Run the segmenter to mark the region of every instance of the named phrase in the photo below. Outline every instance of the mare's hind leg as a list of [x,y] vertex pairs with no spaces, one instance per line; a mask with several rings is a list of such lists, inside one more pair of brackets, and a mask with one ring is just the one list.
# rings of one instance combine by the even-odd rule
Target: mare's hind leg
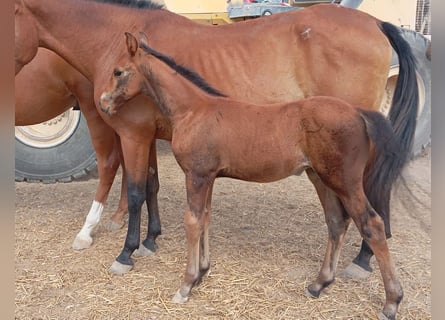
[[403,291],[400,283],[396,276],[395,267],[390,254],[386,239],[385,228],[383,220],[376,212],[369,203],[363,191],[359,191],[354,194],[352,193],[346,196],[341,199],[344,206],[358,228],[363,239],[367,242],[374,253],[380,269],[384,284],[386,296],[386,301],[382,313],[382,319],[395,319],[398,307],[403,297]]
[[333,282],[334,280],[340,254],[346,232],[350,222],[350,219],[335,193],[330,189],[325,186],[316,173],[314,173],[312,169],[308,169],[306,172],[309,178],[314,185],[324,210],[325,218],[328,228],[328,241],[324,260],[317,279],[311,284],[309,286],[307,290],[310,295],[314,297],[318,297],[323,289]]
[[[200,283],[203,275],[202,271],[208,267],[205,260],[201,258],[208,253],[208,232],[208,227],[206,219],[208,211],[207,210],[208,197],[211,192],[214,178],[202,177],[197,177],[187,174],[186,177],[187,201],[187,207],[184,218],[188,249],[187,262],[183,284],[173,297],[172,301],[176,303],[183,303],[187,301],[193,287]],[[200,245],[202,240],[207,241],[207,244]]]
[[146,202],[148,210],[148,229],[146,238],[134,253],[135,256],[147,256],[153,253],[157,250],[156,238],[161,234],[161,223],[159,213],[157,196],[159,191],[159,183],[157,162],[156,141],[154,139],[150,148],[150,152],[148,172],[147,179]]
[[122,153],[122,149],[120,139],[120,137],[116,135],[116,144],[118,148],[119,152],[121,166],[122,170],[121,187],[120,199],[119,202],[118,207],[115,212],[110,218],[106,224],[106,228],[109,230],[118,230],[122,228],[125,224],[124,218],[128,215],[128,204],[126,180],[125,169],[125,164],[124,159]]
[[345,269],[343,272],[344,276],[355,279],[364,279],[368,277],[372,273],[373,269],[370,265],[370,261],[374,254],[368,243],[366,241],[362,240],[361,246],[360,250],[358,254],[353,260]]

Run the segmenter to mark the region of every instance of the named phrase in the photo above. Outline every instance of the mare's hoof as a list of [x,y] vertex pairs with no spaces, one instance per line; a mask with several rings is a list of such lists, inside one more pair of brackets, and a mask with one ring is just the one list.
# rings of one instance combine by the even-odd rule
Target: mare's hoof
[[379,315],[379,320],[395,320],[395,317],[390,317],[386,316],[383,312],[380,312]]
[[305,291],[305,295],[312,298],[318,298],[320,294],[318,291],[318,293],[314,291],[309,289],[308,287]]
[[358,265],[354,263],[350,263],[346,269],[342,272],[341,271],[341,276],[354,279],[364,279],[368,278],[371,274],[371,272],[364,269]]
[[138,249],[137,249],[133,252],[133,256],[138,257],[143,257],[148,256],[154,254],[154,251],[151,250],[147,248],[142,244],[141,244]]
[[125,222],[118,223],[112,220],[108,220],[105,224],[106,229],[112,231],[120,230],[125,224]]
[[187,302],[188,300],[188,296],[184,297],[181,294],[179,289],[175,294],[173,298],[172,297],[172,302],[175,303],[180,303],[182,304]]
[[132,270],[133,266],[131,265],[126,265],[121,263],[117,261],[114,261],[109,270],[109,272],[118,275],[122,275],[127,273]]
[[83,238],[78,235],[77,235],[73,242],[72,247],[75,250],[80,250],[88,248],[92,245],[93,241],[92,237],[84,238]]

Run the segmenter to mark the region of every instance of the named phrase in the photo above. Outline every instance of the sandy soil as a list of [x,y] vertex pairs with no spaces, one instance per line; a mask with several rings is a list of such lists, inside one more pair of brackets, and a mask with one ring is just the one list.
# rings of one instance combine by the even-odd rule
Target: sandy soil
[[[383,285],[376,261],[372,260],[373,274],[365,280],[353,280],[338,276],[335,282],[317,299],[306,297],[304,293],[306,287],[316,276],[324,254],[327,233],[321,208],[312,186],[304,175],[269,184],[255,184],[226,179],[218,179],[214,189],[211,231],[211,272],[199,287],[195,288],[189,302],[184,305],[171,304],[170,300],[181,283],[186,257],[186,246],[182,224],[185,198],[184,178],[166,143],[160,142],[159,162],[161,187],[159,196],[163,233],[158,239],[159,251],[150,257],[136,258],[135,269],[123,276],[111,275],[107,270],[122,248],[127,228],[112,232],[104,227],[106,221],[118,204],[119,182],[113,186],[102,221],[95,234],[95,241],[91,248],[78,252],[71,249],[71,243],[82,225],[93,198],[97,180],[48,185],[42,184],[16,183],[15,269],[16,273],[16,319],[376,319],[384,303]],[[431,157],[428,149],[425,155],[415,160],[406,168],[403,179],[393,194],[392,213],[393,238],[388,242],[405,292],[405,297],[400,307],[398,319],[431,319]],[[351,224],[339,264],[339,270],[344,269],[359,250],[360,238],[355,227]],[[146,232],[146,219],[144,214],[142,233]]]

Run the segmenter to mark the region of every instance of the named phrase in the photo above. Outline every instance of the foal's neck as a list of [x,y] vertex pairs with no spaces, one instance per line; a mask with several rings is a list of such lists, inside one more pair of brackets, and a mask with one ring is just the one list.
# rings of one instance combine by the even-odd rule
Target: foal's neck
[[[170,117],[173,123],[188,114],[193,113],[204,108],[208,108],[217,103],[218,99],[224,95],[208,85],[205,82],[197,84],[187,78],[158,58],[153,56],[149,56],[147,61],[143,62],[140,67],[146,79],[150,84],[147,88],[149,95],[155,99],[162,112],[168,117]],[[200,84],[203,88],[199,87]],[[201,80],[197,80],[199,83]]]

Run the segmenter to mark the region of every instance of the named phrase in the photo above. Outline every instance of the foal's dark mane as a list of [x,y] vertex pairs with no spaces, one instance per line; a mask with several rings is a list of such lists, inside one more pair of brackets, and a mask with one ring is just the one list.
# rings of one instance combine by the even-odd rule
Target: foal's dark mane
[[144,43],[140,43],[140,48],[144,50],[147,53],[157,58],[162,61],[170,67],[199,88],[209,94],[215,96],[223,97],[227,97],[227,96],[211,86],[211,85],[196,72],[189,68],[183,66],[176,63],[173,58],[165,55],[151,48]]
[[155,10],[162,9],[166,9],[166,7],[162,4],[153,1],[147,0],[94,0],[92,1],[98,2],[123,6],[132,8],[141,9]]

